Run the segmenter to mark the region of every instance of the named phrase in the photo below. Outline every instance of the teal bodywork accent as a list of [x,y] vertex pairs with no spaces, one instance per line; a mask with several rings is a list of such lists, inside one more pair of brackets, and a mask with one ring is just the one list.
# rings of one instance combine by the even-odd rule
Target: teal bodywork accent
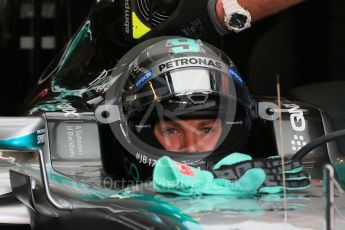
[[[136,205],[136,211],[138,211],[157,223],[162,223],[162,221],[157,214],[173,220],[179,225],[177,226],[170,226],[176,229],[202,229],[197,221],[193,219],[193,217],[187,214],[175,206],[152,194],[145,194],[145,192],[132,191],[131,188],[128,188],[120,190],[107,189],[100,186],[98,187],[67,177],[53,170],[51,166],[47,165],[48,176],[50,184],[54,187],[57,192],[73,198],[86,201],[107,201],[115,203],[118,201],[126,200],[126,202],[130,202]],[[18,165],[19,172],[24,169],[25,172],[36,178],[40,178],[40,170],[38,164],[27,165],[26,166]]]
[[5,148],[12,149],[10,148],[23,149],[35,149],[44,145],[44,139],[45,131],[43,130],[39,130],[35,132],[30,134],[18,137],[8,139],[4,140],[0,140],[0,148]]
[[[159,224],[164,224],[163,218],[168,218],[176,224],[171,226],[172,229],[202,229],[203,220],[207,217],[208,212],[212,213],[216,212],[226,215],[238,215],[252,217],[262,216],[266,214],[266,207],[274,207],[278,210],[284,209],[283,194],[231,195],[224,195],[210,196],[206,195],[188,196],[177,196],[166,194],[162,194],[152,193],[152,183],[146,183],[120,190],[107,189],[103,187],[96,187],[65,176],[54,171],[48,164],[48,175],[52,186],[59,192],[76,199],[96,201],[104,201],[113,203],[117,206],[117,202],[123,202],[130,204],[128,208],[132,208]],[[297,195],[290,193],[288,195],[288,210],[304,210],[305,206],[308,205],[309,199],[304,197],[304,195]],[[35,174],[39,175],[38,165],[34,166],[30,165],[31,170],[35,169]]]
[[345,163],[335,163],[333,164],[335,169],[335,170],[337,178],[337,179],[342,187],[345,188]]
[[[78,57],[81,55],[87,56],[90,54],[82,52],[90,52],[87,50],[80,51],[78,47],[83,46],[82,43],[90,43],[91,37],[90,27],[90,23],[88,20],[83,26],[73,40],[69,45],[62,58],[59,64],[59,68],[58,69],[51,78],[51,84],[50,88],[52,93],[58,93],[54,97],[49,100],[45,100],[43,103],[35,105],[29,112],[30,115],[40,110],[43,111],[53,112],[54,111],[60,111],[67,108],[73,108],[72,105],[73,100],[88,99],[85,95],[89,92],[94,91],[98,92],[100,94],[103,92],[115,82],[116,77],[111,77],[110,74],[112,70],[104,70],[94,79],[90,83],[85,85],[85,87],[77,89],[69,89],[61,85],[58,81],[69,76],[65,75],[73,68],[74,68],[80,64],[79,62],[84,61],[83,57]],[[75,97],[79,99],[67,99],[66,98],[68,97]],[[73,66],[68,66],[69,61],[73,63]]]
[[73,52],[75,48],[79,43],[80,41],[85,39],[86,37],[87,39],[91,36],[90,27],[90,21],[87,21],[84,25],[80,31],[73,40],[66,51],[62,60],[62,64],[60,65],[59,70],[61,70],[64,66],[67,61],[68,61],[70,56]]
[[66,100],[50,100],[52,101],[47,101],[43,104],[38,105],[31,109],[29,113],[32,114],[40,110],[42,111],[46,111],[50,112],[59,111],[63,110],[64,108],[68,108],[69,105],[70,107],[70,102],[69,102]]

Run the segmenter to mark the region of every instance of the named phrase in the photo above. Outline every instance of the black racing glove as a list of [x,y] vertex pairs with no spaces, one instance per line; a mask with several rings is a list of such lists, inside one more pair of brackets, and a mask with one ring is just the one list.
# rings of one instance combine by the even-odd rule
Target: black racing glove
[[141,38],[141,40],[159,36],[164,36],[168,35],[177,36],[183,36],[196,39],[200,39],[204,41],[211,42],[217,41],[220,37],[229,32],[219,21],[217,17],[216,10],[216,4],[217,0],[156,0],[151,2],[156,2],[160,1],[159,8],[164,7],[164,2],[169,2],[171,7],[171,5],[174,5],[170,2],[174,2],[176,6],[169,17],[162,23],[153,28],[146,34]]
[[[262,187],[268,187],[283,186],[283,168],[281,162],[282,162],[280,157],[273,157],[271,158],[257,159],[251,160],[247,160],[239,162],[234,164],[228,165],[221,165],[220,167],[216,167],[212,172],[216,178],[222,178],[227,179],[232,181],[237,180],[246,172],[250,169],[257,168],[263,169],[266,174],[266,179]],[[303,170],[303,165],[299,160],[295,160],[285,159],[285,163],[284,167],[285,173],[285,184],[287,188],[292,190],[295,189],[307,187],[310,183],[310,177],[307,172]]]
[[119,59],[130,49],[136,44],[133,42],[128,42],[124,37],[123,32],[123,25],[121,16],[122,14],[122,7],[121,5],[124,0],[115,0],[114,2],[110,0],[101,0],[93,5],[90,11],[89,15],[90,25],[90,29],[92,41],[95,47],[101,51],[103,55],[111,57],[115,56]]
[[[228,32],[225,28],[219,21],[216,14],[216,0],[142,0],[138,1],[134,0],[101,0],[92,7],[89,17],[90,21],[90,30],[95,47],[102,49],[105,53],[109,52],[110,56],[115,53],[119,58],[132,47],[141,41],[160,36],[183,36],[198,39],[212,43],[217,41],[221,36]],[[165,15],[157,22],[155,16],[160,12]],[[142,13],[138,4],[144,5],[148,12]],[[137,16],[135,21],[133,16],[135,13]]]

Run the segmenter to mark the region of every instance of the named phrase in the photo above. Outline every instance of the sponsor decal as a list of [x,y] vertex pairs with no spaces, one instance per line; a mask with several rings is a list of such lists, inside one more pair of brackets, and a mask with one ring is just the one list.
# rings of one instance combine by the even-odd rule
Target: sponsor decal
[[130,32],[130,5],[129,0],[125,0],[124,7],[125,8],[124,11],[124,25],[125,31],[128,35]]
[[303,111],[298,105],[294,104],[284,104],[284,105],[287,109],[287,110],[290,115],[290,121],[292,129],[296,132],[299,132],[294,134],[292,139],[290,142],[292,151],[297,151],[307,144],[306,139],[301,132],[305,131],[306,127],[306,122]]
[[81,156],[84,155],[84,152],[83,127],[79,125],[75,125],[69,124],[71,125],[67,125],[66,129],[67,143],[66,143],[68,146],[70,157],[70,158],[74,158],[77,155]]
[[67,103],[61,105],[61,108],[62,112],[66,113],[63,115],[66,117],[70,116],[79,117],[79,114],[77,113],[77,109],[72,106],[71,103],[67,102]]
[[242,85],[244,84],[244,82],[238,72],[233,69],[234,68],[228,67],[228,72],[233,78],[234,79]]
[[178,162],[176,162],[176,165],[179,171],[183,174],[184,174],[188,176],[195,177],[195,175],[191,168],[189,166],[182,164]]
[[293,135],[293,139],[291,141],[291,146],[293,151],[297,151],[301,149],[301,148],[307,144],[303,135]]
[[290,113],[290,120],[293,130],[299,132],[304,131],[306,127],[306,123],[303,112],[298,105],[294,104],[284,104],[285,107],[288,108],[288,112]]
[[152,78],[153,76],[152,70],[149,70],[147,71],[139,77],[139,78],[135,83],[135,89],[138,90]]
[[43,129],[39,129],[41,130],[37,130],[37,144],[39,145],[43,145],[45,142],[45,130]]
[[216,60],[203,57],[189,57],[187,58],[181,58],[173,59],[163,63],[158,66],[158,70],[159,72],[163,72],[171,70],[180,67],[194,66],[198,66],[222,70],[222,63]]

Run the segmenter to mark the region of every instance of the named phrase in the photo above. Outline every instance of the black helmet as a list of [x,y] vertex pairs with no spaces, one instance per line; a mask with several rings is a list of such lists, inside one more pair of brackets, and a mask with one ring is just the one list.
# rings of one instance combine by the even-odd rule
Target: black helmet
[[108,91],[105,104],[98,107],[95,114],[101,122],[109,124],[114,135],[116,146],[111,152],[113,161],[125,163],[124,167],[127,174],[136,180],[146,180],[151,176],[153,167],[159,158],[166,155],[179,162],[205,169],[233,151],[237,151],[245,144],[250,131],[255,109],[255,104],[244,83],[231,60],[220,50],[202,41],[179,37],[162,37],[144,42],[126,54],[119,62],[113,72],[113,77],[117,80]]

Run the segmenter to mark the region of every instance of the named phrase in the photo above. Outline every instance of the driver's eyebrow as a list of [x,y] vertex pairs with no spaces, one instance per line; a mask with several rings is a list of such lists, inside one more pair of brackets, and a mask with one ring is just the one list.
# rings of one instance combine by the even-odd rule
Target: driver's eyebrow
[[163,126],[163,123],[164,123],[165,126],[170,125],[171,126],[175,126],[176,128],[176,126],[180,128],[181,126],[182,125],[177,122],[173,121],[163,121],[163,122],[159,122],[160,126]]
[[206,120],[201,122],[197,125],[200,127],[207,125],[211,125],[209,124],[213,125],[217,123],[217,120]]

